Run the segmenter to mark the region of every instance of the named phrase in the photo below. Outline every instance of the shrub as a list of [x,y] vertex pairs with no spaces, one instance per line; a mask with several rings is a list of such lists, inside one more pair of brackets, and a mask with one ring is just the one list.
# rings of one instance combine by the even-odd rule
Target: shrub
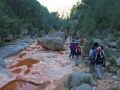
[[91,47],[91,46],[90,42],[86,41],[83,48],[82,55],[83,56],[87,56]]
[[115,57],[110,57],[109,60],[110,65],[112,65],[112,66],[116,64],[116,62]]
[[109,70],[110,73],[116,74],[119,69],[119,67],[113,66],[111,66]]
[[105,54],[107,58],[111,58],[109,57],[113,56],[114,53],[111,48],[106,47],[105,50]]

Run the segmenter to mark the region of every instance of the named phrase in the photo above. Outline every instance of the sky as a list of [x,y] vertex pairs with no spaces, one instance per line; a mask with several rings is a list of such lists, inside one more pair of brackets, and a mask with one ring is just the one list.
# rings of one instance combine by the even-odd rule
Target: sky
[[78,0],[38,0],[41,4],[47,7],[50,12],[57,11],[55,10],[61,9],[61,10],[69,8],[73,6]]

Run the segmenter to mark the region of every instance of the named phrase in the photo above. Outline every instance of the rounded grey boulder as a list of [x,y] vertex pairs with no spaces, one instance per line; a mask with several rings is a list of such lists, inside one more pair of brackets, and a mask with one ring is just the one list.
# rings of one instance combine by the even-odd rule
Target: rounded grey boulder
[[42,46],[43,48],[51,50],[63,50],[64,48],[64,43],[62,38],[58,37],[41,37],[43,38],[39,38],[37,41],[37,44]]
[[117,42],[107,42],[107,45],[112,48],[116,48],[117,46]]
[[90,85],[86,84],[81,84],[81,85],[73,89],[70,90],[92,90],[92,87]]
[[120,59],[119,57],[116,61],[116,65],[119,66],[120,66]]
[[68,78],[67,84],[69,89],[73,88],[74,87],[79,86],[84,83],[86,83],[90,85],[95,85],[95,81],[93,79],[92,75],[90,73],[82,72],[75,72],[71,74],[70,75]]

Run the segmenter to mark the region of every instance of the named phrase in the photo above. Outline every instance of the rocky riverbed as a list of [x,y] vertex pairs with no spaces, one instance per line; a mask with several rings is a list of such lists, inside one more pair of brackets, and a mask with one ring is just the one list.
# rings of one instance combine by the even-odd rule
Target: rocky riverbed
[[[117,80],[119,78],[114,75],[111,75],[106,73],[104,74],[104,78],[101,80],[95,80],[93,87],[87,84],[84,84],[86,81],[79,82],[79,78],[81,80],[87,80],[87,82],[89,81],[87,78],[91,78],[90,80],[92,80],[95,79],[95,77],[92,78],[92,77],[91,74],[85,72],[89,72],[89,67],[85,62],[89,60],[87,58],[81,59],[81,64],[77,67],[74,66],[74,60],[73,60],[68,57],[69,55],[69,48],[63,51],[57,51],[47,50],[42,47],[35,42],[32,43],[26,45],[28,45],[28,46],[18,53],[12,56],[8,57],[4,59],[4,62],[6,66],[3,68],[1,68],[0,75],[0,90],[43,90],[68,90],[69,86],[68,85],[68,81],[73,83],[73,88],[70,90],[80,90],[84,88],[85,90],[89,88],[89,90],[107,90],[111,88],[116,87],[116,85],[120,85],[119,84]],[[68,78],[71,74],[73,76],[72,81],[69,79]],[[70,84],[71,86],[72,84],[72,83]],[[11,51],[12,53],[12,48]],[[75,84],[76,82],[76,85],[74,85]],[[82,72],[83,70],[83,74]],[[74,76],[75,74],[75,78]]]
[[[69,74],[73,72],[73,68],[74,64],[68,57],[69,52],[68,48],[66,51],[56,51],[46,50],[39,45],[38,45],[35,43],[29,46],[29,47],[17,54],[13,56],[9,57],[5,59],[5,63],[7,63],[7,71],[8,69],[9,73],[5,73],[5,75],[0,75],[1,80],[0,83],[0,87],[2,87],[9,83],[9,82],[17,79],[18,80],[23,80],[27,82],[31,82],[37,85],[41,85],[45,83],[45,82],[49,82],[44,89],[48,90],[52,90],[59,86],[60,80],[61,82],[65,81],[61,78],[63,78]],[[7,90],[3,88],[2,88],[2,90]]]

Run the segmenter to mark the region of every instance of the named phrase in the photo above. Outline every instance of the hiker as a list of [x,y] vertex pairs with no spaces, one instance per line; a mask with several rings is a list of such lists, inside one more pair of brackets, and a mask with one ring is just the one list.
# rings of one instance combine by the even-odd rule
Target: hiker
[[93,45],[96,50],[99,46],[98,42],[94,42]]
[[80,62],[81,49],[78,42],[77,44],[76,42],[75,47],[75,66],[79,66]]
[[31,37],[33,40],[35,37],[35,30],[32,30]]
[[85,38],[83,36],[81,39],[81,44],[83,47],[85,40]]
[[90,73],[94,73],[95,71],[95,58],[96,54],[95,47],[93,45],[89,53],[89,60],[90,64],[89,62],[90,67],[90,71],[89,69]]
[[66,44],[69,45],[70,43],[70,35],[66,40]]
[[104,56],[103,65],[105,68],[106,64],[106,59],[107,61],[105,53],[103,46],[100,46]]
[[102,72],[103,74],[102,67],[105,60],[105,56],[103,51],[101,47],[97,47],[96,52],[95,60],[96,68],[96,73],[98,78],[101,79],[102,79]]
[[95,77],[95,60],[96,54],[96,50],[99,45],[98,42],[94,42],[89,52],[89,60],[90,70],[89,68],[90,73],[92,73]]
[[70,53],[69,57],[71,58],[72,55],[72,60],[73,58],[74,60],[75,50],[74,51],[75,44],[73,39],[72,42],[71,42],[69,47],[70,49]]
[[77,35],[74,40],[75,43],[79,43],[79,39]]

